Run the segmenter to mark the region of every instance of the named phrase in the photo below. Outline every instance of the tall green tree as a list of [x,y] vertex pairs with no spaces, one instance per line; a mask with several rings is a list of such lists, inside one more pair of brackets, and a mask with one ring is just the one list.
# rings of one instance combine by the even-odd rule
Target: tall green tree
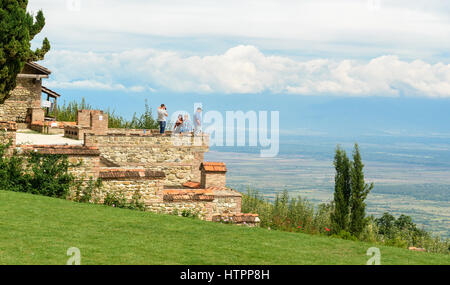
[[333,233],[338,233],[343,230],[348,231],[349,223],[350,202],[351,194],[350,172],[351,164],[349,159],[345,151],[338,145],[335,153],[334,164],[336,172],[335,177],[334,205],[334,210],[331,214],[332,228]]
[[373,183],[369,184],[365,183],[363,170],[364,166],[361,157],[358,144],[355,144],[353,155],[353,164],[351,170],[351,204],[350,233],[358,237],[359,237],[367,223],[365,209],[366,207],[365,200],[370,192],[373,188]]
[[35,50],[31,50],[31,45],[30,41],[42,30],[45,25],[45,19],[42,11],[38,11],[34,19],[27,11],[28,0],[0,0],[0,105],[10,96],[10,92],[16,87],[16,77],[22,70],[26,62],[33,61],[42,60],[47,52],[50,50],[50,43],[46,37],[43,41],[42,47]]

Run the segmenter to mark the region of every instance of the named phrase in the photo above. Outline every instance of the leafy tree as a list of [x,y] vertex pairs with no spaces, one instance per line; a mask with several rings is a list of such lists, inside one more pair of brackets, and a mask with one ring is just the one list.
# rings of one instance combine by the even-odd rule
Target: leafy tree
[[30,41],[42,30],[45,25],[45,19],[42,11],[37,12],[35,19],[30,13],[27,13],[26,9],[28,4],[28,0],[0,0],[0,105],[10,96],[10,92],[16,87],[16,77],[22,70],[26,62],[33,61],[42,60],[47,52],[50,50],[50,43],[46,37],[43,41],[42,47],[32,51]]
[[364,202],[370,192],[373,188],[373,183],[367,185],[364,180],[364,175],[363,171],[364,165],[362,162],[358,144],[355,144],[353,155],[353,164],[351,168],[351,203],[350,233],[358,237],[362,232],[366,225],[365,210],[366,206],[365,202]]
[[351,193],[350,172],[351,164],[349,159],[345,151],[338,146],[336,150],[334,161],[334,165],[336,170],[335,179],[334,206],[334,210],[331,215],[332,226],[333,233],[338,233],[344,230],[347,231],[349,224],[349,217],[350,203]]
[[394,235],[394,231],[396,223],[396,220],[394,216],[387,212],[386,212],[379,218],[375,219],[375,222],[378,228],[378,233],[388,238],[392,238]]

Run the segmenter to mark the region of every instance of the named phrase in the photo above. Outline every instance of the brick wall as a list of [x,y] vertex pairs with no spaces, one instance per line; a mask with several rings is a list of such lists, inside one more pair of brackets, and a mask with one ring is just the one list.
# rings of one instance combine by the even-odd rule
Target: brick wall
[[5,104],[0,104],[0,121],[15,121],[19,123],[25,123],[26,121],[28,110],[30,108],[40,108],[41,102],[41,81],[33,79],[17,78],[17,85],[15,89],[11,92],[11,96],[3,103]]
[[76,125],[66,125],[64,128],[64,136],[69,138],[81,140],[84,139],[84,134],[91,133],[101,135],[105,135],[108,130],[108,115],[102,111],[98,110],[80,110],[77,114],[77,121]]
[[206,172],[202,171],[201,174],[201,187],[203,188],[216,187],[225,187],[226,185],[226,173],[222,172]]
[[90,127],[90,110],[79,110],[77,113],[77,125],[81,127]]

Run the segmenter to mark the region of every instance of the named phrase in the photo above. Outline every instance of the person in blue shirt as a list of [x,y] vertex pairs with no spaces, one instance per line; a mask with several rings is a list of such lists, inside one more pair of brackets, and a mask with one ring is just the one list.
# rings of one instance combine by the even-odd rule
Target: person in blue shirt
[[192,124],[190,120],[189,121],[189,116],[190,115],[186,114],[185,113],[183,123],[182,125],[181,132],[186,133],[192,132]]
[[197,110],[194,115],[194,134],[197,135],[201,133],[202,131],[202,108],[200,107],[198,107]]

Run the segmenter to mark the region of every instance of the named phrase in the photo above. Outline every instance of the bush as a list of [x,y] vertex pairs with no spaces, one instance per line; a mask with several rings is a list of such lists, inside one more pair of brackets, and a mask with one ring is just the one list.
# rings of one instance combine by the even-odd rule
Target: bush
[[73,175],[69,174],[68,170],[70,165],[66,156],[60,155],[44,155],[37,153],[30,153],[26,158],[22,156],[18,155],[16,151],[9,157],[5,157],[5,151],[11,144],[0,145],[0,188],[5,190],[35,194],[59,198],[66,198],[74,179]]
[[71,199],[74,201],[82,203],[98,203],[99,197],[95,196],[96,190],[100,189],[102,185],[102,181],[100,178],[95,180],[91,177],[90,178],[87,182],[86,182],[82,180],[77,182],[75,188],[75,196]]
[[327,230],[330,224],[330,219],[331,205],[327,204],[320,204],[316,210],[313,204],[299,196],[298,198],[290,198],[286,190],[281,195],[277,195],[273,203],[267,200],[260,194],[256,191],[249,188],[243,196],[242,203],[242,212],[247,213],[251,212],[259,215],[261,227],[293,232],[303,232],[313,234],[328,234]]
[[358,241],[358,238],[353,235],[349,232],[344,230],[342,230],[337,234],[332,235],[332,237],[338,238],[346,240]]
[[104,200],[104,205],[111,206],[119,208],[124,208],[128,209],[145,211],[145,205],[142,201],[142,197],[139,191],[137,190],[136,190],[130,202],[129,203],[123,192],[108,192],[105,197]]
[[5,156],[6,151],[11,145],[10,141],[8,144],[0,144],[0,189],[9,191],[22,192],[52,197],[66,199],[71,189],[75,189],[75,196],[74,200],[81,202],[89,202],[95,189],[101,187],[101,181],[95,181],[91,178],[84,186],[82,181],[76,181],[74,176],[69,172],[69,168],[78,166],[82,163],[74,164],[70,164],[66,155],[45,155],[34,152],[24,155],[19,155],[15,150],[11,156]]

